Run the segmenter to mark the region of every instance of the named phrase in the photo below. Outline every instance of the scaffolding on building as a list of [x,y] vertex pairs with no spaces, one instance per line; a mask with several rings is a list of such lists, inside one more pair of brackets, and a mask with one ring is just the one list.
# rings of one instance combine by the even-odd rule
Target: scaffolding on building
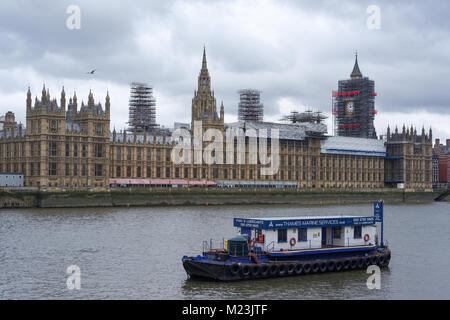
[[129,127],[128,130],[132,132],[136,131],[138,132],[151,131],[158,127],[156,123],[156,100],[153,96],[153,88],[147,84],[136,82],[131,83],[129,106],[129,119],[128,123]]
[[354,78],[346,80],[340,80],[338,83],[338,91],[332,91],[332,98],[333,134],[340,136],[368,138],[376,139],[377,137],[374,125],[374,119],[377,112],[375,109],[375,96],[377,95],[374,91],[374,81],[370,80],[365,76],[360,78]]
[[328,118],[320,111],[313,111],[312,109],[308,109],[304,112],[301,112],[293,111],[288,115],[283,116],[280,120],[281,121],[291,123],[315,123],[319,124],[324,122],[324,120]]
[[245,89],[238,92],[240,96],[240,101],[238,105],[238,119],[242,121],[263,121],[264,111],[263,113],[264,107],[260,100],[260,95],[261,91],[253,89]]

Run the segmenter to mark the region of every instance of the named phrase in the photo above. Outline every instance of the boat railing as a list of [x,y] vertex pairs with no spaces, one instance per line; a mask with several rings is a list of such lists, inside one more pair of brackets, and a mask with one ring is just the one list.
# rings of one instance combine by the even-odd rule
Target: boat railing
[[[272,252],[274,251],[275,243],[274,241],[270,242],[266,247],[266,251],[268,252]],[[269,247],[272,246],[271,248]]]
[[225,240],[223,239],[212,239],[212,238],[208,240],[204,240],[202,243],[202,252],[209,252],[216,251],[214,252],[220,251],[224,251],[225,249]]

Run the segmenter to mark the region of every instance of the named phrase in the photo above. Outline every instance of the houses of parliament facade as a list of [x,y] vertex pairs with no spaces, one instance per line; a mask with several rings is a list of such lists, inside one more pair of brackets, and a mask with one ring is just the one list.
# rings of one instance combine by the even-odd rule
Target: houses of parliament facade
[[[18,124],[12,112],[7,112],[1,120],[0,135],[0,172],[24,173],[24,186],[46,188],[102,189],[118,185],[138,183],[142,180],[151,181],[175,181],[194,182],[209,181],[221,186],[245,185],[308,188],[334,188],[367,189],[392,187],[427,190],[432,188],[432,135],[431,128],[427,134],[423,128],[419,135],[415,128],[389,130],[383,139],[348,136],[327,136],[326,124],[319,123],[297,123],[285,124],[256,121],[240,121],[229,124],[224,122],[224,103],[217,108],[207,64],[205,51],[203,51],[203,59],[198,81],[198,87],[192,100],[191,127],[187,130],[192,130],[196,121],[201,121],[203,132],[210,128],[224,132],[230,128],[239,128],[246,132],[279,128],[279,169],[274,175],[262,175],[260,170],[264,165],[250,161],[250,138],[246,134],[244,150],[233,150],[246,160],[242,163],[228,163],[200,164],[190,163],[174,164],[170,157],[175,144],[169,131],[165,130],[110,132],[111,101],[108,93],[103,104],[95,101],[93,93],[89,92],[87,103],[79,103],[77,95],[68,98],[63,87],[58,99],[52,98],[48,89],[43,88],[40,99],[33,99],[29,87],[26,100],[26,126]],[[357,105],[343,104],[345,117],[360,112]],[[267,143],[269,155],[271,151],[270,138]]]

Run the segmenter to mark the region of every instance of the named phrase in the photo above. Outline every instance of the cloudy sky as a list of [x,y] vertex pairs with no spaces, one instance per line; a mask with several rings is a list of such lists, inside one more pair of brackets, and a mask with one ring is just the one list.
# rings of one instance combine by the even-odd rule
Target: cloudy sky
[[[291,110],[303,111],[307,106],[331,115],[331,91],[337,89],[337,80],[349,78],[354,62],[354,51],[358,51],[359,65],[363,75],[375,80],[377,117],[375,123],[378,135],[385,133],[388,124],[392,127],[404,125],[433,128],[434,138],[450,138],[450,46],[450,1],[426,1],[305,1],[295,0],[151,1],[1,0],[0,5],[0,112],[14,111],[18,121],[25,122],[25,103],[27,86],[31,87],[32,95],[40,97],[43,83],[58,100],[63,84],[68,95],[76,91],[79,100],[86,101],[90,88],[103,105],[106,92],[110,92],[112,108],[111,124],[118,129],[123,129],[128,118],[129,83],[133,81],[145,81],[154,86],[157,103],[157,123],[171,127],[174,121],[190,122],[191,103],[201,65],[202,51],[205,44],[212,83],[218,103],[224,101],[226,122],[237,120],[238,90],[245,88],[261,89],[266,121],[276,121]],[[67,28],[67,20],[73,21],[67,10],[72,4],[80,7],[80,29]],[[376,17],[370,6],[379,7],[379,28],[373,29]],[[94,76],[85,73],[92,69],[98,69]]]

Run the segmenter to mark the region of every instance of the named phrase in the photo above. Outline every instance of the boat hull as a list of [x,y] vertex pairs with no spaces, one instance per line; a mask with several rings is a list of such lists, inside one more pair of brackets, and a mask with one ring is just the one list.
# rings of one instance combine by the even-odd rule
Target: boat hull
[[304,260],[276,261],[261,263],[234,263],[219,261],[212,261],[197,260],[192,257],[187,257],[183,258],[183,265],[187,273],[190,277],[221,281],[229,281],[253,279],[269,278],[331,272],[336,272],[360,269],[364,269],[371,265],[377,265],[380,267],[388,267],[392,253],[388,248],[384,250],[369,254],[365,256],[345,257],[329,259]]

